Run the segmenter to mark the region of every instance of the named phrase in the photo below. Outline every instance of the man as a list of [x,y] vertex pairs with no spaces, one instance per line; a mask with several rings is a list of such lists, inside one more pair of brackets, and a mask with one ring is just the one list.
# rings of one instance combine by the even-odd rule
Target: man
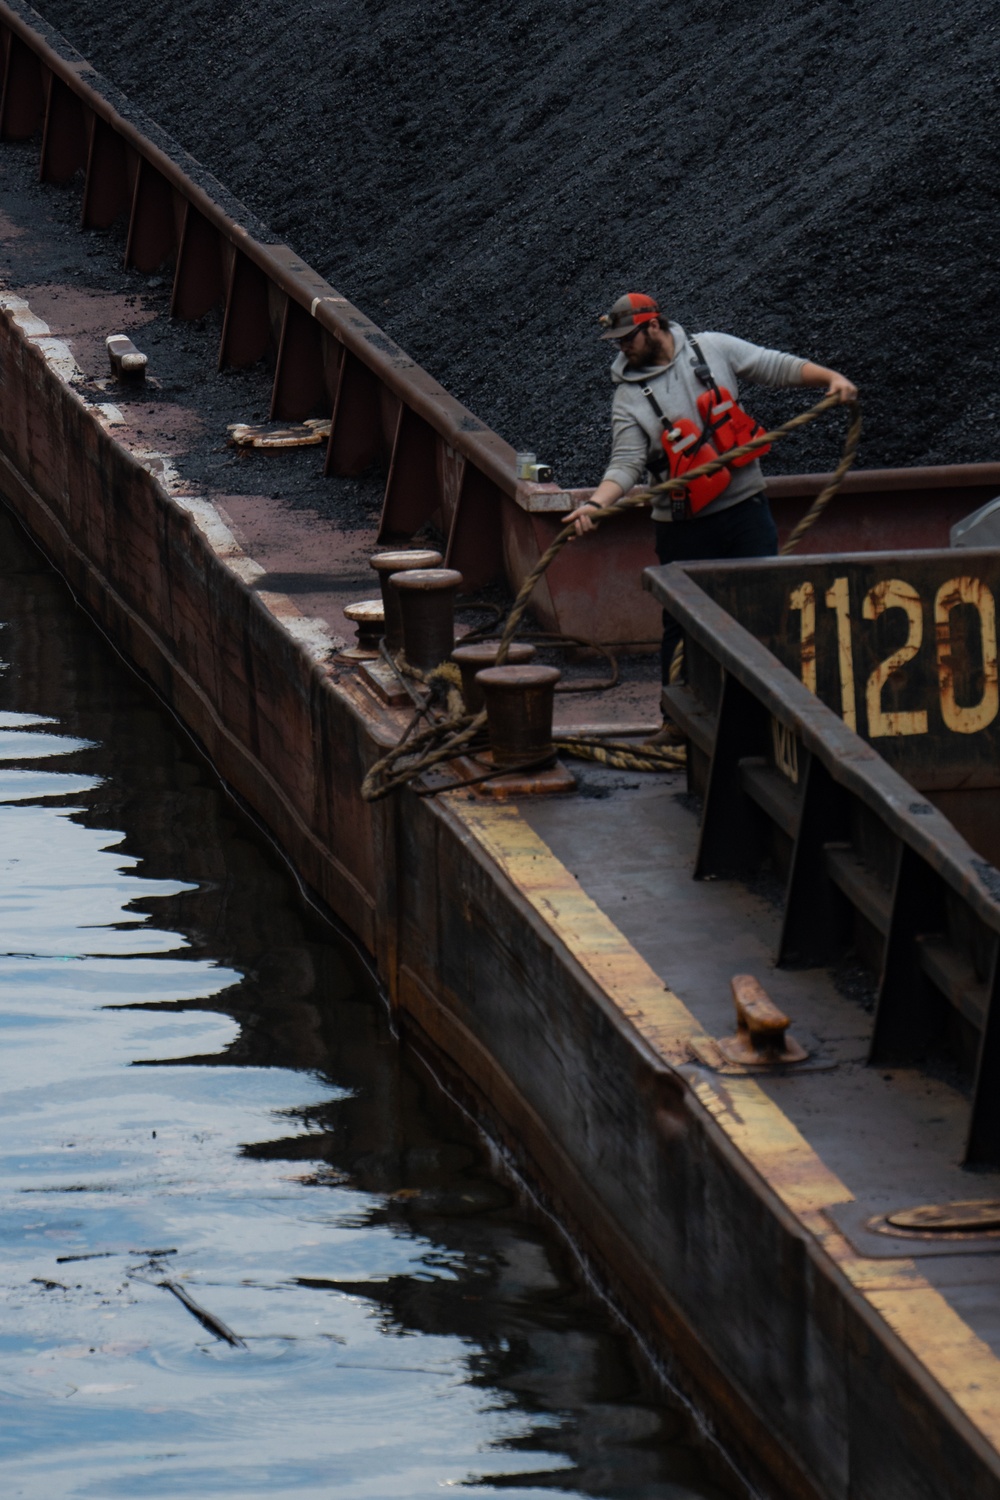
[[[631,292],[618,299],[605,319],[601,339],[617,341],[619,352],[613,363],[612,450],[609,466],[590,499],[563,518],[574,522],[578,536],[594,529],[593,513],[610,505],[650,474],[654,480],[679,475],[704,452],[700,440],[708,423],[718,422],[719,437],[708,436],[720,450],[726,446],[725,431],[733,435],[727,446],[735,446],[739,428],[723,425],[737,417],[753,426],[738,404],[740,379],[775,388],[801,386],[823,387],[846,403],[858,395],[853,383],[838,372],[797,357],[763,348],[727,334],[709,331],[690,338],[681,326],[664,318],[654,298]],[[653,507],[656,552],[661,562],[767,556],[777,552],[777,536],[758,459],[730,469],[708,490],[671,503],[670,495],[659,495]],[[663,683],[668,682],[671,659],[682,632],[666,611],[661,656]],[[678,744],[684,736],[667,721],[657,741]]]

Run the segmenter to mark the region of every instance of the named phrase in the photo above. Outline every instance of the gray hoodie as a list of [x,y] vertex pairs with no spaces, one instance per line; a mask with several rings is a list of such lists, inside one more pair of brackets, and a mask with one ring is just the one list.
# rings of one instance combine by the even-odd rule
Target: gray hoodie
[[[706,389],[694,376],[693,366],[698,362],[684,329],[671,321],[668,326],[675,342],[675,358],[666,366],[632,369],[620,352],[612,365],[611,376],[615,389],[612,407],[612,454],[604,479],[613,480],[626,492],[645,478],[649,454],[661,451],[661,423],[641,387],[648,384],[665,416],[674,421],[683,416],[698,421],[697,399]],[[734,398],[739,399],[739,378],[774,389],[799,385],[805,360],[758,346],[726,333],[707,332],[694,335],[717,384],[726,387]],[[705,515],[729,508],[763,489],[764,483],[758,460],[733,471],[729,485],[698,515]],[[654,506],[653,519],[670,521],[669,502],[664,509]]]

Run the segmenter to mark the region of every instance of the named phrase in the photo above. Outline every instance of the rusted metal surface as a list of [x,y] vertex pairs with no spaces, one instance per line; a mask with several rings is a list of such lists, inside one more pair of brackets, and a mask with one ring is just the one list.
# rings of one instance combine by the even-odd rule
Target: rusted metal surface
[[994,550],[896,552],[766,560],[744,566],[699,565],[688,568],[689,576],[865,739],[914,786],[924,791],[1000,786],[1000,684],[998,680],[997,595],[1000,590],[1000,555]]
[[737,1017],[736,1035],[718,1039],[700,1036],[693,1038],[690,1045],[693,1058],[714,1072],[738,1076],[768,1073],[786,1075],[789,1071],[824,1070],[831,1066],[830,1062],[810,1060],[811,1054],[787,1031],[792,1022],[774,1003],[763,987],[751,974],[735,975],[731,982]]
[[[485,707],[485,701],[481,687],[477,680],[477,675],[481,670],[495,665],[500,644],[499,640],[487,640],[468,645],[460,645],[452,652],[452,659],[458,665],[461,675],[463,700],[469,713],[478,713]],[[511,666],[526,665],[532,661],[536,654],[536,648],[528,643],[513,641],[509,647],[505,663]]]
[[[692,724],[699,708],[710,727],[700,760],[692,756],[692,777],[705,796],[696,876],[752,876],[773,865],[786,882],[780,959],[789,964],[829,963],[857,950],[881,976],[869,1061],[928,1064],[943,1055],[963,1071],[973,1091],[966,1152],[969,1163],[1000,1163],[1000,870],[809,688],[821,656],[807,648],[812,625],[798,572],[812,565],[828,584],[834,628],[830,649],[835,693],[854,685],[847,662],[850,601],[890,597],[883,585],[888,569],[927,581],[938,622],[937,649],[950,664],[953,652],[947,618],[954,598],[969,596],[980,619],[987,617],[982,580],[994,577],[996,554],[966,552],[882,558],[822,559],[811,565],[794,561],[650,569],[646,583],[685,628],[690,688],[672,690],[671,709]],[[779,597],[807,619],[799,638],[805,640],[805,684],[709,594],[708,590],[746,605],[756,619],[756,602]],[[922,606],[915,588],[896,589],[911,642]],[[920,720],[932,784],[944,751]],[[885,674],[877,664],[868,680],[869,708],[881,702]],[[956,592],[956,556],[972,581]],[[907,702],[907,725],[932,710]],[[972,712],[984,701],[981,685],[972,692]],[[974,734],[986,735],[991,723],[978,722]]]
[[476,674],[476,682],[482,692],[488,717],[488,728],[493,761],[497,767],[516,767],[553,758],[552,725],[555,686],[561,675],[556,667],[528,664],[485,667]]
[[[796,555],[947,547],[951,526],[1000,492],[1000,463],[851,472],[836,498],[798,548]],[[655,563],[650,514],[629,511],[612,524],[564,549],[534,594],[533,607],[546,628],[618,643],[655,641],[659,629],[658,611],[636,585],[642,569]],[[562,491],[556,485],[521,485],[505,510],[503,545],[507,575],[516,584],[528,573],[558,531],[563,514],[593,494],[589,489]],[[766,487],[779,532],[779,542],[784,542],[830,475],[780,475],[766,479]]]
[[[754,1369],[754,1399],[767,1418],[756,1435],[780,1469],[783,1457],[769,1448],[776,1432],[796,1432],[794,1443],[779,1438],[786,1467],[777,1486],[808,1494],[792,1470],[803,1457],[826,1494],[921,1496],[950,1493],[959,1452],[935,1415],[913,1421],[922,1399],[918,1369],[885,1357],[855,1295],[831,1296],[808,1236],[795,1242],[757,1213],[737,1163],[744,1152],[785,1208],[822,1224],[824,1211],[851,1196],[764,1106],[754,1079],[727,1078],[723,1089],[694,1085],[732,1151],[733,1177],[722,1185],[669,1071],[644,1073],[642,1058],[623,1047],[611,1007],[592,1012],[584,1000],[590,982],[609,989],[650,1051],[681,1064],[696,1027],[684,1008],[517,817],[456,802],[448,814],[479,839],[450,849],[441,877],[464,891],[464,908],[455,912],[421,888],[413,862],[430,833],[431,810],[418,810],[405,822],[406,934],[415,941],[401,979],[404,1003],[446,1055],[457,1057],[479,1093],[509,1125],[504,1138],[514,1152],[544,1148],[554,1113],[563,1120],[562,1188],[578,1228],[591,1223],[618,1266],[635,1254],[663,1267],[677,1300],[665,1316],[701,1308],[695,1322],[712,1323],[712,1340],[692,1349],[681,1317],[672,1332],[710,1379],[705,1360]],[[969,1373],[975,1362],[951,1340],[946,1312],[899,1261],[880,1277],[831,1237],[839,1274],[897,1318],[909,1338],[916,1323]],[[522,920],[515,928],[493,913],[489,859],[497,860],[516,892]],[[583,974],[579,989],[549,976],[545,937],[549,922]],[[626,1231],[618,1241],[593,1199],[595,1183],[614,1181],[612,1223]],[[559,1036],[556,1085],[536,1038]],[[875,1440],[881,1413],[899,1400],[907,1415],[890,1420],[885,1443]],[[655,1113],[660,1144],[652,1149],[643,1122],[647,1109]],[[517,1029],[503,1026],[511,1014],[511,983],[522,1001]],[[639,1316],[646,1327],[662,1305],[650,1294]],[[706,1243],[693,1229],[704,1213],[714,1229]],[[609,1136],[598,1121],[617,1120]],[[435,1003],[435,988],[449,998]]]
[[230,424],[228,428],[229,442],[235,447],[252,447],[257,449],[281,451],[293,448],[316,446],[326,441],[329,435],[329,422],[311,417],[296,426],[276,427],[270,424],[260,425],[241,423]]
[[105,340],[112,374],[124,381],[144,381],[147,363],[147,356],[138,350],[130,338],[124,335],[111,335]]
[[[797,550],[799,554],[890,550],[947,547],[951,525],[1000,493],[1000,462],[929,466],[911,469],[855,470],[847,475],[834,503]],[[830,474],[788,475],[768,477],[766,488],[782,542],[829,479]]]
[[454,600],[463,583],[462,574],[451,568],[425,568],[396,572],[389,575],[388,588],[395,592],[402,623],[403,652],[408,663],[422,672],[430,672],[448,660],[454,648]]
[[396,654],[403,646],[403,632],[398,593],[388,584],[392,574],[412,569],[432,569],[440,566],[443,560],[439,552],[426,549],[414,549],[410,551],[396,550],[373,554],[369,564],[377,573],[383,603],[386,647],[391,652]]
[[[532,594],[532,609],[544,629],[607,643],[646,645],[650,649],[659,642],[660,611],[639,586],[643,569],[656,563],[652,523],[647,511],[625,511],[610,524],[569,544],[559,553]],[[537,513],[524,511],[513,501],[505,501],[502,545],[507,576],[516,587],[533,567],[561,528],[563,512]],[[567,510],[574,501],[567,495]]]
[[302,875],[378,956],[399,1014],[465,1082],[473,1101],[587,1248],[642,1334],[661,1352],[771,1493],[830,1500],[881,1500],[955,1492],[992,1500],[1000,1493],[997,1362],[911,1262],[897,1258],[878,1267],[852,1252],[824,1216],[851,1196],[751,1078],[726,1078],[722,1087],[688,1066],[695,1019],[513,808],[469,797],[362,805],[356,791],[364,772],[406,719],[379,705],[358,678],[294,636],[295,621],[244,581],[248,558],[212,544],[208,502],[168,496],[151,473],[117,443],[5,317],[0,320],[0,348],[12,395],[0,410],[0,471],[4,493],[92,612],[198,737],[227,781],[265,820]]
[[936,1236],[941,1235],[1000,1233],[1000,1201],[992,1199],[927,1205],[892,1212],[884,1216],[886,1225],[891,1229]]
[[789,1033],[790,1019],[781,1012],[752,975],[737,975],[731,980],[737,1019],[737,1035],[720,1043],[720,1049],[728,1061],[768,1066],[777,1066],[804,1061],[809,1054]]

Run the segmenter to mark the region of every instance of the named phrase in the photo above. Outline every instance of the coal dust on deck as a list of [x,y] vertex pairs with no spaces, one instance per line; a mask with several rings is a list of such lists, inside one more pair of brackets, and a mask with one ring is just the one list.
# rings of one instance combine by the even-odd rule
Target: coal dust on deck
[[[491,1171],[477,1138],[390,1034],[382,1005],[352,951],[302,906],[283,870],[164,714],[73,607],[59,582],[0,513],[0,902],[5,915],[0,974],[3,1085],[2,1224],[4,1332],[0,1347],[4,1494],[38,1500],[156,1496],[429,1496],[454,1483],[477,1493],[713,1498],[743,1493],[720,1458],[640,1366],[603,1309],[581,1290],[560,1247]],[[166,1282],[210,1316],[207,1327]]]

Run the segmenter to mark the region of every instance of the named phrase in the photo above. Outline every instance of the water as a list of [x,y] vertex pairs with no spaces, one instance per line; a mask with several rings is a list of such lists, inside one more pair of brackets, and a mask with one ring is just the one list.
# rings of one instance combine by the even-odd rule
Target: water
[[[644,1500],[714,1499],[743,1493],[682,1411],[663,1397],[605,1311],[579,1284],[561,1246],[493,1171],[475,1134],[391,1034],[382,1004],[356,954],[301,902],[282,866],[164,712],[74,607],[60,582],[0,511],[0,1278],[5,1314],[0,1342],[4,1495],[41,1500],[219,1496],[422,1500],[454,1485],[471,1495],[539,1496],[544,1492]],[[172,1281],[244,1342],[232,1345],[200,1322],[163,1283]]]

